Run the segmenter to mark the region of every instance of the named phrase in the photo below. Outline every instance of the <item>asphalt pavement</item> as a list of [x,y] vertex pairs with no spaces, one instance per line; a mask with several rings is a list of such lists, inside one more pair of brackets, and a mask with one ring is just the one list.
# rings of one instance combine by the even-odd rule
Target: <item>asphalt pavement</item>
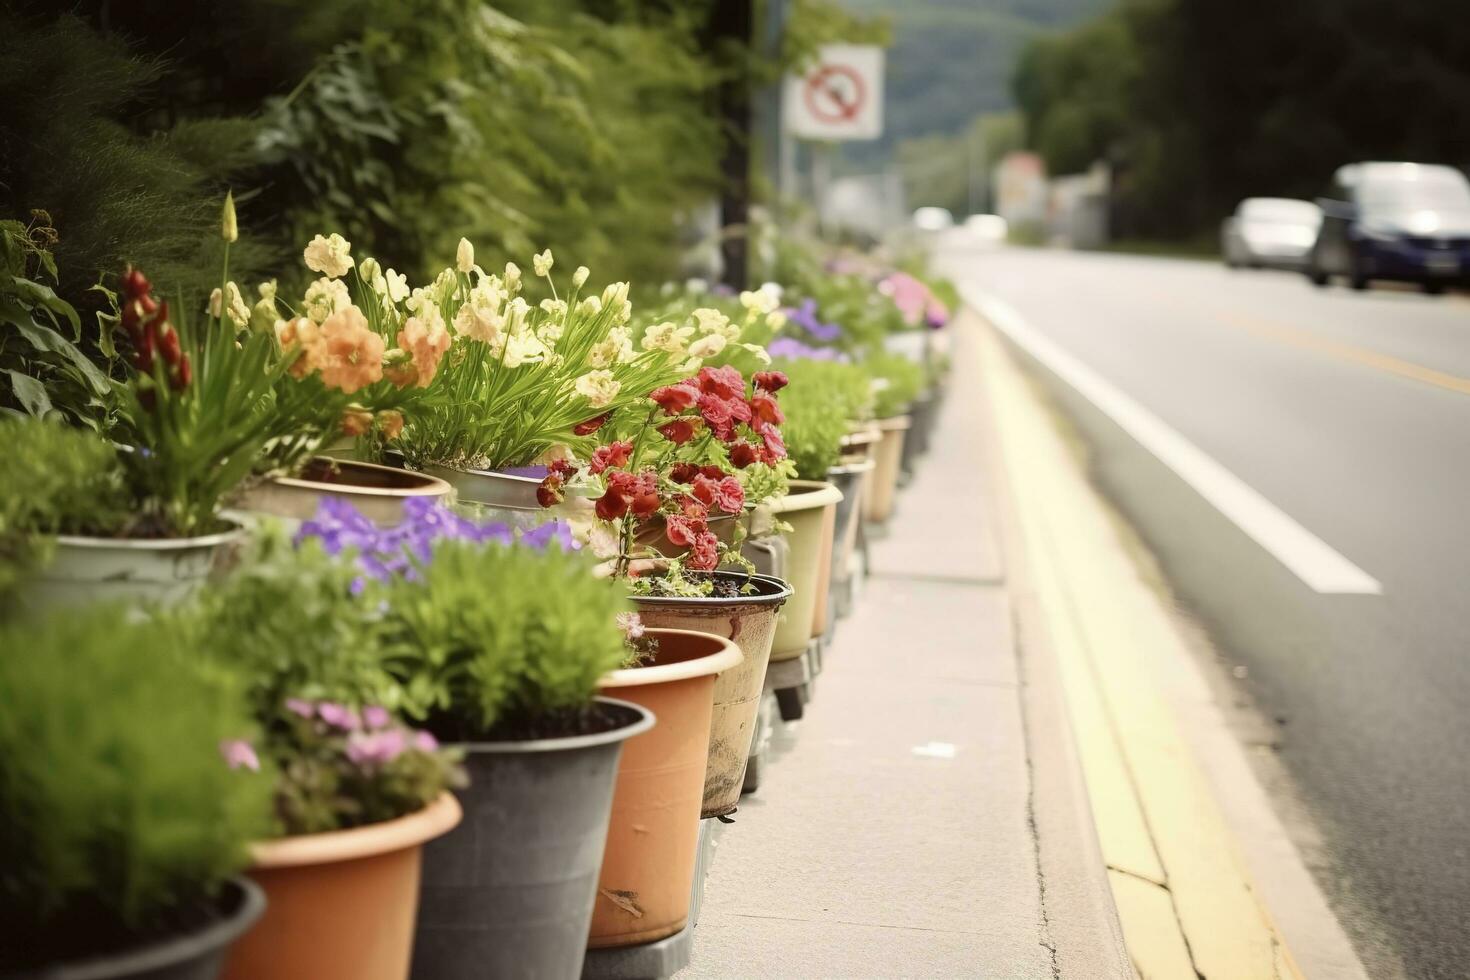
[[1319,290],[1292,273],[1228,271],[1212,263],[1041,250],[945,248],[941,265],[971,297],[1000,303],[1037,370],[1088,444],[1094,478],[1152,548],[1174,593],[1206,630],[1240,688],[1269,721],[1267,736],[1321,840],[1303,840],[1309,862],[1374,976],[1465,977],[1470,966],[1470,617],[1464,592],[1470,562],[1470,303],[1459,297],[1428,297],[1405,291]]

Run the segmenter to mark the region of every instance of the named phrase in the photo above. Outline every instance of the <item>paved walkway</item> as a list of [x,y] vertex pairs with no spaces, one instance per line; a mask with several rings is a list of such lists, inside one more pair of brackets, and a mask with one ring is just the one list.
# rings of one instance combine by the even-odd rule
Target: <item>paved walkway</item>
[[871,574],[850,618],[841,622],[804,720],[778,729],[761,791],[743,799],[733,825],[721,826],[687,978],[956,977],[1129,977],[1088,810],[1076,791],[1076,762],[1049,670],[1034,671],[1018,653],[1000,549],[1000,516],[985,488],[986,425],[970,328],[960,330],[954,383],[933,445],[883,539],[873,544]]

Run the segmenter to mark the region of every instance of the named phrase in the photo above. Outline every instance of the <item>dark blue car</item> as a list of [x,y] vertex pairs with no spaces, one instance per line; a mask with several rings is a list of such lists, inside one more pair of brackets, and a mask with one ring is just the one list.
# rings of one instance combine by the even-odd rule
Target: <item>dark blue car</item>
[[1318,201],[1324,217],[1305,272],[1316,285],[1326,285],[1334,275],[1344,277],[1354,289],[1365,289],[1371,280],[1390,280],[1416,283],[1435,294],[1450,285],[1470,285],[1470,181],[1457,169],[1441,165],[1371,162],[1340,167],[1326,196]]

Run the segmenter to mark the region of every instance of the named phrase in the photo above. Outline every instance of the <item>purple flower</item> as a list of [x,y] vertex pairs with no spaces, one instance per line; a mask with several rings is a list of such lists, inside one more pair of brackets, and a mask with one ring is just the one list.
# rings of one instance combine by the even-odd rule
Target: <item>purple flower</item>
[[292,712],[303,718],[309,719],[315,716],[316,708],[312,702],[298,698],[287,698],[285,702],[285,707]]
[[815,299],[807,298],[796,308],[784,308],[788,321],[799,326],[816,340],[829,343],[839,338],[843,332],[840,326],[834,323],[822,323],[817,314],[817,303]]
[[394,761],[408,746],[404,731],[398,727],[375,732],[355,732],[349,736],[346,748],[347,758],[356,765],[364,767],[378,766]]
[[219,751],[231,770],[245,768],[254,771],[259,771],[260,767],[259,759],[253,747],[246,741],[242,739],[232,739],[219,742]]
[[541,524],[533,529],[521,533],[520,543],[531,548],[544,551],[554,541],[563,552],[573,550],[578,546],[574,538],[569,524],[560,520],[555,520]]
[[371,705],[364,708],[362,712],[362,719],[368,728],[374,730],[385,728],[391,723],[391,715],[386,708],[376,705]]
[[322,702],[317,707],[318,716],[329,725],[342,731],[355,731],[361,727],[361,720],[355,711],[340,704],[332,702]]
[[767,352],[772,358],[801,359],[847,363],[849,359],[847,354],[830,347],[813,347],[791,337],[777,337],[767,345]]

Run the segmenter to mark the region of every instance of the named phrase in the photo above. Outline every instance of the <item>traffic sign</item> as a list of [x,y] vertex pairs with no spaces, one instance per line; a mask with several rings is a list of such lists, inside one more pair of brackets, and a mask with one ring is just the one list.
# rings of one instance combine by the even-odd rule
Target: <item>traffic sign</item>
[[787,131],[798,137],[817,140],[840,141],[876,139],[882,134],[883,49],[876,46],[852,45],[830,45],[821,48],[818,57],[802,76],[788,76],[784,86],[783,112]]

